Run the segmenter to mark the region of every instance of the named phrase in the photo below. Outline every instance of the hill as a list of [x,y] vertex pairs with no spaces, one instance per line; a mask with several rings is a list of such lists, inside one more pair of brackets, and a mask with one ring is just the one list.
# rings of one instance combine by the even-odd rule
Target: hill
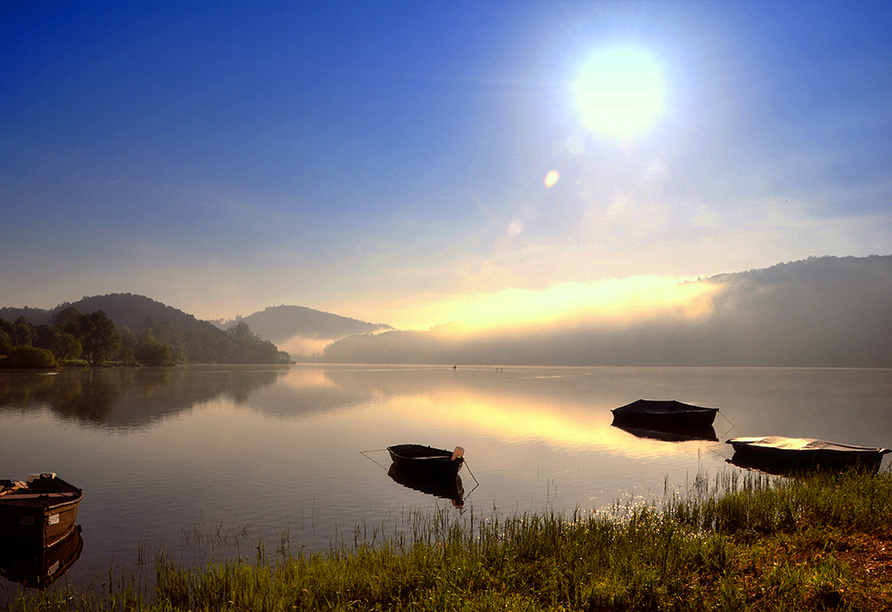
[[71,306],[76,307],[81,313],[88,313],[103,309],[118,329],[126,327],[134,333],[143,328],[152,328],[158,325],[168,325],[173,328],[183,330],[218,330],[207,321],[200,320],[192,315],[144,296],[127,293],[118,293],[99,296],[85,297],[73,303],[63,303],[50,310],[31,308],[0,308],[0,318],[13,321],[20,316],[28,317],[34,325],[48,324],[57,313]]
[[[169,365],[174,362],[197,363],[227,363],[276,364],[290,361],[290,357],[280,352],[277,347],[245,326],[237,326],[228,333],[211,324],[179,310],[143,296],[126,293],[87,297],[73,303],[64,303],[51,310],[28,308],[0,308],[0,318],[5,322],[16,321],[21,315],[31,320],[19,331],[18,326],[8,327],[2,338],[7,350],[23,344],[58,352],[59,331],[50,324],[55,315],[73,307],[83,316],[103,310],[114,325],[120,340],[119,353],[99,358],[100,364],[104,358],[116,357],[120,361],[136,360],[145,365]],[[83,332],[75,325],[74,335]]]
[[355,334],[373,333],[385,330],[393,330],[391,326],[383,324],[375,324],[299,306],[282,305],[268,308],[262,311],[228,321],[211,321],[225,331],[241,321],[246,322],[253,332],[271,341],[292,354],[309,354],[320,352],[330,342]]
[[623,327],[590,323],[536,331],[518,330],[512,334],[454,338],[430,332],[391,332],[347,337],[328,346],[319,360],[326,362],[480,364],[521,365],[857,367],[892,367],[892,256],[873,256],[865,258],[820,257],[744,272],[723,274],[699,281],[716,285],[710,314],[694,319],[680,316],[645,319]]

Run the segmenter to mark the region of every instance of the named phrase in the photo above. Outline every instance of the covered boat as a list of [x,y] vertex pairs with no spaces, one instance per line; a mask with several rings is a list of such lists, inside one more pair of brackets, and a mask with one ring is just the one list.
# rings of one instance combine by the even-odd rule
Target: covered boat
[[654,400],[640,399],[629,404],[612,410],[614,418],[614,425],[636,426],[651,429],[671,430],[676,429],[711,427],[719,409],[696,406],[673,400]]
[[64,539],[74,530],[78,507],[83,497],[82,490],[57,477],[54,473],[42,473],[29,476],[27,482],[4,480],[0,480],[0,544],[38,549],[51,547]]
[[777,473],[816,470],[834,471],[843,470],[855,467],[870,471],[878,470],[884,454],[889,453],[891,449],[849,445],[807,438],[792,438],[777,436],[751,437],[730,439],[726,442],[734,447],[734,454],[731,461],[735,465]]
[[394,466],[402,473],[420,475],[435,478],[454,478],[463,465],[463,459],[464,449],[458,445],[454,451],[443,450],[417,444],[402,444],[393,446],[387,448]]

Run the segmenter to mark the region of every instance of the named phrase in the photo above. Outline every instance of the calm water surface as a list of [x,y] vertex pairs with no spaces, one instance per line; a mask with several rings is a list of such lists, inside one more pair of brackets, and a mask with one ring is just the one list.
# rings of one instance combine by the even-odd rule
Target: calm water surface
[[[208,366],[60,372],[55,375],[0,371],[0,478],[24,479],[31,472],[52,471],[86,491],[78,516],[84,545],[77,561],[60,581],[82,586],[107,581],[110,567],[123,574],[149,573],[155,551],[166,550],[189,562],[254,555],[259,542],[273,552],[286,534],[291,549],[326,550],[332,543],[353,542],[356,531],[394,533],[413,516],[438,512],[478,519],[541,511],[569,514],[609,507],[616,502],[661,499],[667,489],[685,489],[698,473],[710,476],[731,469],[728,437],[756,435],[803,436],[871,446],[892,446],[892,370],[669,368],[560,368],[305,366],[286,367]],[[611,426],[611,409],[639,398],[673,399],[721,409],[714,428],[717,439],[673,442],[641,437]],[[398,484],[386,473],[390,463],[385,447],[409,441],[445,448],[463,445],[468,468],[462,470],[463,506]]]

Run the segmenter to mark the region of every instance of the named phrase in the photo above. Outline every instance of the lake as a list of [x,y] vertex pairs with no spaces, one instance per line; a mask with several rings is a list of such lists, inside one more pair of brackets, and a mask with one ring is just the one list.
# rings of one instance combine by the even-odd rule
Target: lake
[[[183,366],[172,368],[65,370],[55,374],[0,370],[0,478],[24,479],[29,474],[49,470],[85,491],[78,517],[84,547],[59,583],[97,586],[114,575],[151,575],[154,553],[163,549],[185,562],[203,563],[209,558],[255,557],[261,541],[269,554],[284,544],[295,550],[327,550],[330,545],[399,532],[420,515],[448,513],[457,520],[546,512],[568,515],[663,498],[667,491],[686,490],[698,474],[712,477],[726,470],[739,470],[725,461],[733,454],[726,438],[756,435],[810,437],[868,446],[892,447],[892,370],[732,368],[598,368],[292,365],[288,366]],[[666,441],[638,436],[613,426],[610,410],[640,398],[672,399],[721,409],[713,427],[718,440]],[[408,442],[465,450],[461,503],[404,486],[390,478],[387,446]]]

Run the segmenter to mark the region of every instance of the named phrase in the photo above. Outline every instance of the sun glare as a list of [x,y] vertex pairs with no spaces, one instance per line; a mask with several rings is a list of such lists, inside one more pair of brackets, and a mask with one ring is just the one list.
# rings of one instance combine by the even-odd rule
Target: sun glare
[[585,65],[574,85],[576,101],[583,126],[603,136],[624,140],[637,136],[652,126],[663,112],[664,85],[661,69],[651,56],[639,50],[623,48],[598,53]]

